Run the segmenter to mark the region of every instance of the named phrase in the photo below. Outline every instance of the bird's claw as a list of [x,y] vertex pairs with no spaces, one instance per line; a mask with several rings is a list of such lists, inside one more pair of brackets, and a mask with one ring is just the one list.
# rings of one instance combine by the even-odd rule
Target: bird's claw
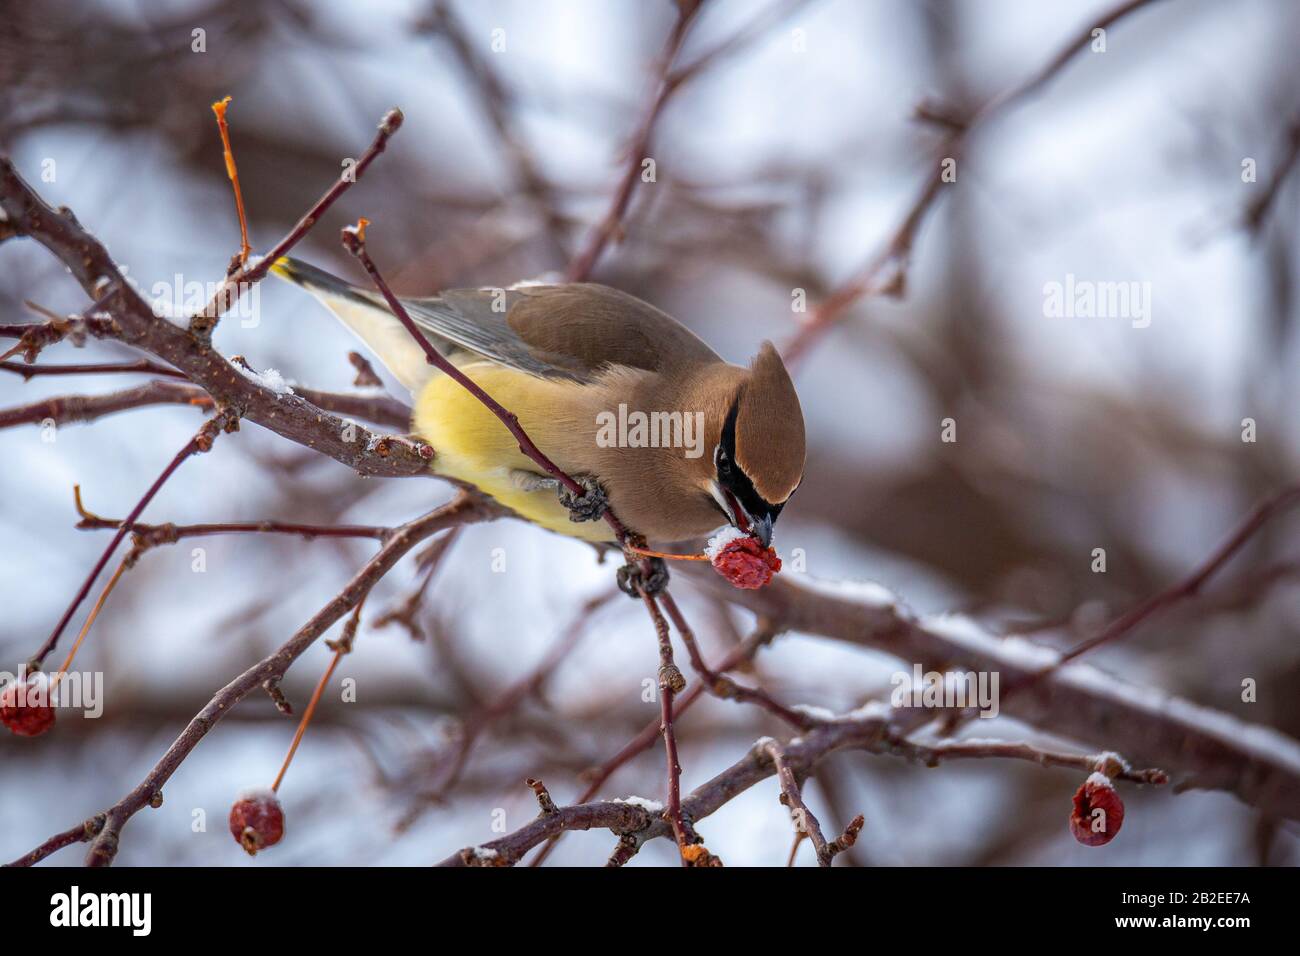
[[569,511],[569,519],[574,522],[583,522],[601,520],[608,506],[608,497],[602,485],[593,476],[581,476],[574,479],[585,488],[585,493],[580,496],[562,485],[559,492],[560,503]]
[[642,559],[650,565],[648,575],[643,569],[640,561],[626,564],[618,569],[616,577],[619,589],[632,598],[639,599],[644,595],[654,595],[665,589],[669,581],[669,573],[666,563],[660,558]]

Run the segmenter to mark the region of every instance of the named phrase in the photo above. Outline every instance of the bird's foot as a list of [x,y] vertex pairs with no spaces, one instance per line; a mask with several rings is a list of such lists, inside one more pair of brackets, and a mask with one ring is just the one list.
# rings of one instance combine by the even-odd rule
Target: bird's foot
[[574,522],[599,521],[604,515],[608,506],[608,497],[602,485],[593,476],[580,476],[574,479],[585,488],[585,494],[578,496],[566,487],[560,486],[559,496],[560,502],[569,512],[570,520]]
[[[618,569],[616,577],[619,589],[634,599],[640,599],[643,595],[654,595],[665,589],[669,581],[669,572],[666,564],[661,558],[647,558],[626,564]],[[648,574],[642,567],[643,563],[650,565]]]

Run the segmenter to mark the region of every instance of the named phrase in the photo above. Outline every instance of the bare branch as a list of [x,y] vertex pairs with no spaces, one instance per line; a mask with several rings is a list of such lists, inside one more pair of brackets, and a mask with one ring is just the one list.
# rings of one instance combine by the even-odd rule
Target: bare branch
[[1287,179],[1300,162],[1300,116],[1292,120],[1287,131],[1287,143],[1286,150],[1274,173],[1258,197],[1248,205],[1243,217],[1244,224],[1250,232],[1258,235]]
[[[849,588],[819,589],[814,585],[798,585],[786,577],[759,591],[723,590],[725,597],[771,618],[789,630],[828,637],[854,645],[873,648],[936,671],[964,670],[1000,673],[1002,682],[1013,686],[1051,669],[1023,694],[1007,695],[1001,711],[1040,729],[1095,746],[1121,750],[1136,760],[1167,769],[1181,788],[1219,789],[1234,792],[1247,802],[1288,819],[1300,819],[1300,743],[1276,731],[1121,679],[1078,660],[1056,668],[1060,656],[1049,648],[1014,637],[1002,638],[963,618],[918,619],[906,609],[869,591],[856,596]],[[934,712],[919,710],[912,712],[928,719]]]
[[[296,535],[308,540],[316,538],[369,538],[382,541],[390,537],[394,529],[382,526],[342,525],[318,525],[264,520],[253,522],[233,522],[180,525],[172,523],[155,524],[133,523],[126,526],[138,542],[148,547],[176,542],[182,538],[235,533],[270,533]],[[105,519],[83,508],[79,486],[76,490],[76,504],[81,519],[75,527],[85,530],[120,529],[126,523],[117,519]]]
[[133,362],[49,365],[43,364],[38,365],[4,361],[0,363],[0,369],[20,375],[26,380],[39,376],[120,373],[135,373],[152,374],[175,378],[185,379],[183,372],[146,360],[139,360]]
[[101,243],[84,229],[69,210],[53,210],[23,181],[8,158],[0,158],[0,207],[17,230],[46,246],[66,267],[96,303],[96,310],[112,317],[98,330],[151,354],[183,372],[194,383],[202,387],[218,404],[239,410],[242,416],[288,439],[322,453],[367,476],[425,476],[434,451],[423,443],[382,436],[330,414],[297,394],[281,393],[244,373],[215,351],[202,336],[197,336],[155,315],[150,305],[127,283]]
[[[592,800],[613,774],[639,754],[652,746],[660,737],[662,722],[662,718],[651,721],[607,762],[584,775],[589,782],[576,802],[585,803]],[[719,666],[719,671],[724,672],[750,661],[758,651],[770,643],[780,632],[767,621],[762,621],[756,629],[743,641],[731,649]],[[675,721],[703,695],[706,687],[698,682],[675,700],[672,715]],[[558,839],[558,835],[549,839],[547,844],[530,865],[535,867],[541,865],[549,855]]]
[[39,665],[56,646],[60,636],[77,609],[88,594],[94,582],[132,525],[172,474],[190,457],[209,451],[216,437],[223,431],[233,431],[238,429],[238,415],[226,409],[208,420],[171,460],[140,499],[120,526],[44,643],[32,658],[32,663]]
[[1143,602],[1115,620],[1100,633],[1062,655],[1061,663],[1071,661],[1096,648],[1130,632],[1152,616],[1169,607],[1199,594],[1205,583],[1236,555],[1264,525],[1273,518],[1300,503],[1300,484],[1283,490],[1260,504],[1244,519],[1223,544],[1184,580]]
[[375,158],[384,151],[390,138],[401,127],[404,117],[400,110],[394,108],[387,113],[380,122],[375,138],[356,163],[345,167],[337,180],[282,239],[250,269],[243,266],[236,272],[229,276],[204,310],[191,318],[188,329],[195,335],[208,340],[221,315],[235,304],[245,290],[263,279],[277,260],[288,253],[310,230],[339,197],[358,181]]
[[[514,865],[532,848],[570,829],[606,828],[622,836],[622,857],[629,856],[650,840],[674,835],[666,813],[652,818],[642,826],[625,812],[632,805],[615,800],[563,807],[502,838],[452,854],[437,865],[450,867],[467,866],[485,859],[495,861],[489,865]],[[890,753],[890,725],[887,716],[868,715],[859,717],[849,716],[821,722],[816,727],[779,747],[785,769],[796,780],[811,773],[817,764],[835,752],[852,749],[878,753]],[[765,738],[756,742],[744,757],[696,789],[682,801],[682,814],[696,824],[754,785],[778,772],[771,750],[772,740]],[[856,837],[857,829],[851,823],[852,838],[847,834],[835,843]]]
[[[907,209],[902,220],[880,251],[874,254],[853,276],[819,304],[782,349],[782,355],[788,363],[794,363],[861,298],[878,294],[902,294],[912,249],[919,227],[937,200],[942,183],[939,164],[935,163],[917,197]],[[939,110],[951,132],[937,152],[938,157],[958,158],[976,130],[985,126],[990,119],[1011,109],[1030,97],[1053,78],[1081,51],[1089,47],[1094,29],[1107,28],[1148,4],[1153,0],[1126,0],[1095,21],[1091,21],[1069,39],[1043,67],[1025,81],[989,101],[967,120],[961,121]]]
[[820,867],[831,867],[833,856],[816,817],[803,801],[799,783],[784,757],[782,749],[773,740],[765,746],[775,770],[782,792],[782,801],[789,810],[796,829],[796,835],[806,835],[813,843]]
[[641,169],[641,165],[649,150],[653,129],[667,102],[681,84],[668,82],[669,71],[691,25],[704,0],[677,0],[678,17],[667,41],[654,75],[651,99],[628,147],[625,167],[606,214],[592,229],[584,246],[569,264],[565,277],[571,282],[586,281],[607,244],[618,232]]
[[562,256],[566,222],[554,205],[551,185],[541,172],[532,153],[525,144],[512,117],[513,96],[490,62],[479,54],[463,23],[445,0],[437,0],[419,27],[437,32],[446,40],[468,78],[504,152],[518,186],[545,226],[552,254]]
[[[1098,769],[1098,763],[1107,755],[1080,755],[1040,749],[1026,743],[992,740],[939,741],[932,744],[923,743],[916,740],[890,737],[889,742],[892,752],[921,762],[928,766],[935,766],[949,760],[995,758],[1016,759],[1032,762],[1044,767],[1067,767],[1091,773]],[[1139,784],[1152,785],[1165,785],[1168,781],[1168,773],[1158,768],[1134,770],[1121,760],[1115,778]]]
[[[501,510],[485,499],[463,494],[451,503],[395,529],[393,534],[337,595],[281,647],[227,684],[199,711],[141,783],[104,814],[105,824],[92,843],[87,860],[88,865],[109,865],[117,854],[122,828],[133,815],[152,803],[162,787],[208,732],[246,695],[269,681],[281,679],[293,662],[336,622],[349,612],[398,561],[421,541],[449,527],[500,517]],[[34,854],[28,854],[15,863],[21,865]]]
[[195,386],[156,380],[139,386],[115,392],[93,396],[71,395],[48,398],[23,406],[0,410],[0,429],[26,424],[52,422],[56,424],[87,422],[122,411],[157,405],[185,405],[203,409],[212,409],[213,401],[202,389]]

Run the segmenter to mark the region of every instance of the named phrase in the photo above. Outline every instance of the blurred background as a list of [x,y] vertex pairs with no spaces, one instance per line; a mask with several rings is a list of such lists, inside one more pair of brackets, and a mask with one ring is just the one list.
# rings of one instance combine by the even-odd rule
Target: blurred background
[[[1065,647],[1198,564],[1259,498],[1295,480],[1300,457],[1299,173],[1287,175],[1300,141],[1299,6],[1284,0],[1151,2],[1108,29],[1105,52],[1084,51],[1029,97],[969,133],[957,169],[918,231],[902,296],[866,297],[804,355],[795,373],[810,431],[807,479],[780,522],[778,550],[804,549],[810,577],[881,581],[919,612],[966,611],[995,628]],[[337,245],[337,228],[364,215],[374,223],[369,247],[400,293],[511,283],[561,271],[607,208],[678,10],[669,0],[513,0],[509,2],[8,2],[0,3],[0,147],[50,203],[68,205],[139,284],[218,280],[239,243],[211,102],[232,94],[229,121],[255,250],[268,249],[365,145],[386,108],[401,106],[407,125],[296,254],[343,276],[361,276]],[[885,245],[941,158],[950,122],[1026,81],[1113,3],[708,0],[688,32],[675,65],[706,61],[668,100],[649,140],[657,181],[636,185],[623,232],[593,274],[674,314],[734,362],[796,333],[795,289],[817,303]],[[586,547],[511,520],[467,528],[451,543],[410,629],[373,623],[421,583],[411,558],[379,584],[340,676],[355,679],[356,703],[341,702],[337,677],[282,789],[289,834],[256,865],[426,863],[524,824],[537,810],[523,778],[542,777],[559,803],[577,797],[582,770],[608,760],[659,711],[640,696],[658,661],[643,609],[618,597],[573,630],[584,603],[609,591],[612,571]],[[0,857],[9,860],[128,792],[215,690],[297,630],[373,552],[373,544],[245,534],[152,550],[114,592],[76,664],[106,674],[104,717],[64,720],[43,739],[0,738]],[[1078,846],[1065,825],[1078,772],[987,760],[923,769],[892,757],[840,754],[808,783],[807,798],[830,832],[861,810],[868,826],[843,864],[1296,864],[1297,828],[1266,819],[1228,794],[1127,790],[1124,832],[1104,850]],[[73,483],[94,512],[121,518],[201,421],[195,409],[160,406],[60,429],[52,442],[33,426],[0,431],[0,669],[15,671],[40,643],[108,538],[74,528]],[[1100,667],[1300,736],[1300,520],[1273,522],[1207,592],[1094,656]],[[451,495],[436,481],[372,481],[250,424],[177,473],[143,520],[398,524]],[[247,865],[224,820],[236,791],[270,784],[294,729],[264,695],[251,695],[208,736],[168,785],[162,809],[141,813],[124,831],[121,863]],[[216,346],[313,388],[350,390],[349,334],[300,291],[267,280],[256,327],[224,321]],[[782,700],[844,710],[886,691],[899,660],[798,634],[782,637],[749,672]],[[754,708],[705,699],[678,724],[686,791],[736,761],[757,736],[786,732]],[[699,826],[727,865],[784,865],[791,823],[769,779]],[[33,321],[24,299],[64,312],[86,307],[62,265],[33,242],[0,245],[0,310],[5,322]],[[1045,283],[1085,280],[1151,283],[1150,322],[1045,315]],[[0,372],[0,407],[122,387],[139,376],[35,377]],[[684,586],[677,590],[712,656],[753,627],[752,617]],[[663,754],[657,745],[614,775],[601,795],[663,799]],[[614,844],[608,833],[575,833],[560,843],[551,863],[600,864]],[[283,685],[300,710],[330,656],[322,645],[303,655]],[[493,704],[573,635],[579,640],[521,701],[497,714]],[[128,359],[124,346],[48,348],[41,362]],[[1003,718],[981,735],[1050,741]],[[631,865],[672,863],[674,847],[659,840]],[[1258,681],[1258,702],[1240,701],[1245,677]],[[957,442],[939,440],[944,418],[957,421]],[[462,767],[458,742],[482,728]],[[1093,548],[1106,549],[1106,573],[1092,571]],[[79,847],[49,862],[79,863]]]

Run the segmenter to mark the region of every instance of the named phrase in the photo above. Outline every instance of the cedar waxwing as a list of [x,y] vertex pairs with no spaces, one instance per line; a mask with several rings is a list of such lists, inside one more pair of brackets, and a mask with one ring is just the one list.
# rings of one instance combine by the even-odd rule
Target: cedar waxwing
[[705,537],[726,521],[769,545],[774,521],[802,478],[805,459],[804,421],[792,380],[774,347],[766,341],[748,369],[726,363],[693,333],[665,313],[628,294],[598,284],[524,284],[507,289],[451,290],[429,298],[401,300],[431,344],[518,418],[526,433],[560,468],[589,488],[586,498],[575,499],[527,458],[502,423],[459,384],[427,363],[422,350],[376,292],[357,287],[301,261],[283,258],[272,271],[310,291],[353,331],[415,397],[412,431],[434,447],[433,472],[472,484],[524,518],[549,529],[593,542],[613,541],[611,530],[599,517],[604,499],[628,528],[662,545]]

